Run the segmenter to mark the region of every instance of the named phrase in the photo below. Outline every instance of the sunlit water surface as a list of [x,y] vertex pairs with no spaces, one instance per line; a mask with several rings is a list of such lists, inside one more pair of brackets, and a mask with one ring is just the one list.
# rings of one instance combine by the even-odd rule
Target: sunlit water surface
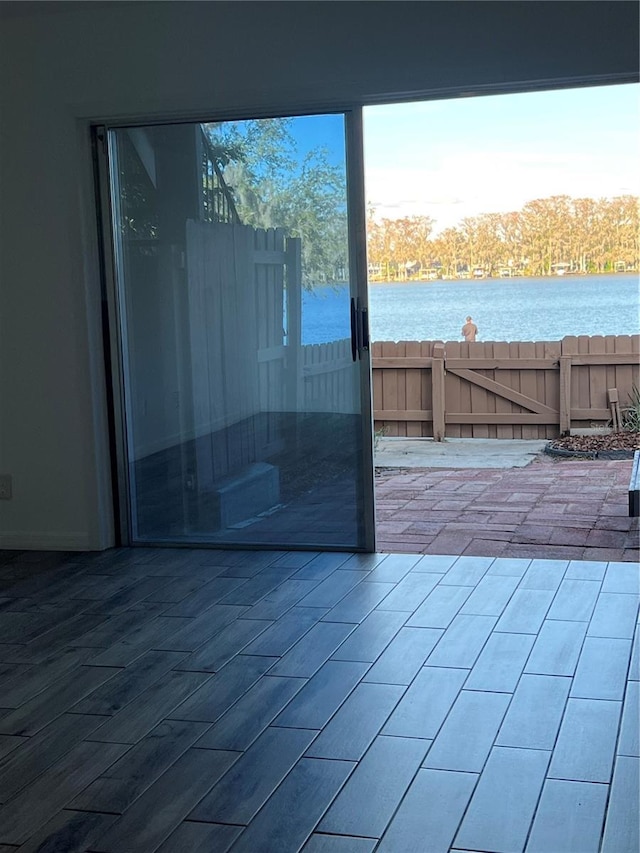
[[[509,341],[558,340],[567,335],[608,335],[637,334],[640,330],[640,291],[638,274],[498,279],[372,284],[369,289],[371,339],[375,341],[424,340],[461,340],[460,331],[467,315],[471,315],[479,329],[478,340]],[[321,343],[349,336],[349,295],[346,286],[319,289],[303,294],[303,343]]]

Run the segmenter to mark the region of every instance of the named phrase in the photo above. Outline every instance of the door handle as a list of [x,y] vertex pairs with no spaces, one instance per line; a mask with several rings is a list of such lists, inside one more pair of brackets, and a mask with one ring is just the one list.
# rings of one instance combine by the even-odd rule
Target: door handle
[[368,311],[365,307],[359,310],[360,320],[360,349],[369,351],[369,334]]
[[355,362],[357,358],[358,346],[358,319],[355,298],[351,297],[350,306],[351,341],[351,350],[352,360]]

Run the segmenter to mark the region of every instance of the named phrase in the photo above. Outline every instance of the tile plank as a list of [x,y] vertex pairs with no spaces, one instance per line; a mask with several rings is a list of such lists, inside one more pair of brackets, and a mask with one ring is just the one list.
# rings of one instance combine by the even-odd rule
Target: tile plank
[[599,595],[598,600],[587,631],[587,636],[629,639],[633,638],[638,612],[638,608],[640,597],[634,595],[619,593],[603,593]]
[[636,596],[640,594],[640,576],[637,563],[617,562],[609,562],[607,568],[602,587],[602,593],[628,593]]
[[318,729],[322,729],[358,683],[366,671],[367,665],[359,662],[343,661],[328,661],[308,682],[275,719],[274,725],[279,726]]
[[59,761],[41,775],[25,789],[0,808],[0,842],[12,844],[20,844],[26,841],[89,784],[126,751],[127,747],[122,745],[83,742],[75,746]]
[[461,819],[472,793],[478,777],[473,774],[420,769],[377,848],[377,853],[425,853],[425,839],[428,839],[430,853],[446,853],[449,849]]
[[313,590],[300,601],[300,606],[329,608],[333,607],[342,599],[369,574],[365,571],[351,571],[345,570],[337,574],[333,574],[324,580]]
[[310,838],[302,849],[301,853],[372,853],[377,842],[373,839],[367,838],[358,838],[351,836],[347,837],[334,835],[325,835],[318,833],[314,833]]
[[350,836],[381,837],[418,769],[430,742],[423,740],[379,736],[375,740],[350,777],[319,826],[319,831]]
[[278,659],[246,655],[235,658],[220,672],[206,682],[173,710],[168,716],[174,719],[209,722],[214,722],[226,712],[273,664]]
[[[246,607],[219,604],[215,604],[198,616],[191,618],[180,628],[166,636],[164,640],[157,643],[157,649],[176,651],[194,651],[232,624],[246,611]],[[177,617],[167,617],[172,619]]]
[[444,585],[471,586],[475,587],[481,580],[487,572],[493,562],[493,558],[487,557],[465,556],[460,556],[455,562],[450,569],[448,569],[440,583]]
[[217,824],[200,823],[189,821],[183,821],[177,828],[158,849],[156,853],[214,853],[226,853],[242,830],[240,827]]
[[87,811],[122,814],[148,788],[204,733],[208,724],[179,721],[165,721],[158,726],[145,738],[127,752],[106,771],[87,787],[69,804],[69,808]]
[[[55,853],[55,851],[64,851],[64,853],[84,853],[98,836],[104,833],[116,819],[116,815],[90,813],[63,809],[31,837],[29,841],[19,847],[20,853]],[[18,849],[0,846],[0,852]]]
[[402,737],[434,739],[460,691],[467,674],[465,670],[457,669],[449,669],[425,666],[420,671],[402,698],[383,729],[382,734]]
[[493,632],[489,638],[477,661],[473,667],[465,684],[465,689],[474,690],[513,693],[518,683],[535,640],[534,636],[526,634],[498,633]]
[[202,614],[218,603],[227,595],[245,583],[246,579],[230,577],[216,577],[184,598],[172,607],[165,610],[163,615],[168,616],[194,617]]
[[481,580],[464,604],[460,611],[461,614],[469,614],[491,616],[500,616],[511,598],[519,582],[519,577],[486,574]]
[[473,591],[471,587],[443,586],[437,586],[428,596],[420,607],[416,610],[408,621],[406,626],[428,628],[447,629]]
[[549,675],[572,676],[575,670],[586,632],[587,624],[583,622],[574,622],[550,620],[545,621],[536,640],[525,669],[526,673]]
[[496,626],[496,630],[502,632],[537,634],[543,623],[554,596],[554,592],[547,590],[517,589],[505,609]]
[[116,666],[125,667],[150,650],[166,650],[167,638],[191,624],[194,620],[184,617],[167,617],[159,616],[145,622],[138,628],[130,632],[125,639],[112,645],[108,648],[92,657],[91,661],[92,665]]
[[6,678],[1,686],[2,705],[9,708],[17,708],[34,698],[40,692],[56,683],[59,678],[86,662],[93,655],[93,651],[79,649],[67,648],[58,653],[49,656],[40,663],[34,665],[25,672],[21,668],[11,677]]
[[564,579],[561,583],[546,617],[548,619],[556,619],[566,621],[584,621],[588,622],[592,615],[600,592],[601,583],[597,581],[572,579]]
[[462,690],[453,705],[450,712],[430,748],[422,766],[433,769],[481,773],[509,704],[510,696],[500,693],[484,693]]
[[573,781],[610,783],[610,781],[622,702],[569,698],[549,769],[548,777]]
[[348,637],[332,655],[332,660],[372,662],[381,654],[406,621],[407,615],[404,611],[380,611],[376,610],[371,613]]
[[10,755],[0,768],[0,803],[5,803],[30,784],[57,762],[63,759],[69,751],[94,731],[105,718],[98,716],[66,714],[55,720],[31,738],[25,739],[20,750]]
[[556,740],[571,685],[571,679],[566,677],[531,675],[524,674],[519,682],[496,741],[497,745],[542,750],[552,750]]
[[574,677],[570,696],[577,698],[622,700],[624,695],[626,679],[631,653],[631,640],[591,637],[586,636]]
[[429,666],[453,667],[471,669],[488,639],[497,621],[497,617],[474,615],[464,615],[458,614],[437,644],[427,660]]
[[640,683],[628,681],[624,700],[622,720],[617,750],[618,755],[640,757]]
[[407,685],[411,683],[444,632],[440,629],[403,627],[387,647],[364,677],[364,681],[370,682]]
[[305,753],[308,757],[329,758],[358,761],[364,754],[379,732],[405,691],[403,686],[386,684],[360,683],[355,689]]
[[358,585],[350,592],[324,616],[325,621],[359,623],[378,605],[380,609],[384,609],[381,604],[389,593],[395,588],[395,583],[367,582]]
[[192,809],[228,770],[238,757],[238,753],[225,751],[203,750],[191,748],[185,753],[153,784],[131,806],[91,847],[97,853],[124,853],[131,850],[137,853],[153,853],[174,831]]
[[150,651],[139,658],[128,667],[91,692],[87,697],[73,706],[74,713],[98,714],[109,715],[117,713],[174,667],[184,660],[185,654],[181,652]]
[[234,605],[252,606],[256,604],[286,581],[290,575],[294,573],[295,569],[283,566],[278,568],[267,568],[230,592],[222,599],[222,603]]
[[190,812],[189,819],[200,821],[247,825],[257,813],[303,754],[316,735],[315,731],[269,727],[264,732],[196,807]]
[[272,796],[250,825],[239,837],[232,849],[234,853],[272,853],[276,850],[298,850],[311,833],[320,818],[348,777],[354,766],[351,762],[302,758]]
[[318,585],[319,581],[315,580],[302,580],[288,579],[275,590],[268,594],[259,602],[245,610],[242,618],[253,619],[277,620],[292,607],[296,605]]
[[575,579],[603,581],[608,563],[603,561],[571,560],[568,568],[565,574],[565,579]]
[[71,672],[21,706],[0,719],[0,733],[19,735],[34,735],[51,722],[75,706],[86,696],[113,677],[119,674],[123,670],[113,668],[82,666]]
[[429,593],[435,588],[442,576],[437,574],[411,572],[396,584],[394,589],[384,599],[378,606],[377,610],[390,611],[404,611],[412,614],[423,602]]
[[548,779],[545,783],[526,849],[526,853],[547,853],[551,850],[561,853],[598,853],[608,791],[608,785],[564,781]]
[[568,561],[554,560],[534,559],[524,575],[520,584],[520,589],[541,590],[553,591],[555,593],[558,589],[563,579],[568,567]]
[[309,678],[325,663],[343,642],[356,628],[355,624],[318,622],[290,649],[272,669],[271,673],[275,675]]
[[273,676],[269,674],[262,677],[222,716],[198,742],[197,747],[235,750],[240,751],[248,749],[251,744],[303,687],[308,682],[304,679]]
[[617,756],[615,765],[601,853],[620,853],[620,851],[637,851],[640,847],[640,811],[638,793],[640,789],[640,759],[626,756]]
[[176,668],[185,671],[195,671],[216,672],[223,668],[229,661],[274,623],[267,620],[251,620],[237,619],[201,646],[184,660],[179,663]]
[[522,578],[530,565],[531,559],[513,558],[496,558],[492,563],[485,576],[498,575],[502,575]]
[[328,612],[323,608],[294,607],[264,631],[244,649],[243,653],[270,656],[283,656],[296,643]]
[[213,677],[209,673],[169,672],[141,693],[121,710],[108,719],[92,734],[90,739],[110,742],[135,743],[146,735],[167,716],[171,714],[179,705]]
[[471,851],[491,851],[495,853],[511,853],[523,850],[543,783],[550,753],[536,750],[494,747],[487,762],[455,839],[454,847]]

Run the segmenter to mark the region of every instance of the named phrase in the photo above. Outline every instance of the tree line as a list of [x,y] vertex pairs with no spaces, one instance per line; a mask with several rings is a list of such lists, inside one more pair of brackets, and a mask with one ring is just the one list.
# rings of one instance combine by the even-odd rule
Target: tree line
[[368,210],[367,227],[369,274],[373,280],[405,280],[413,278],[455,278],[481,276],[545,276],[561,273],[598,273],[638,270],[640,255],[639,198],[631,195],[596,199],[558,195],[527,202],[519,211],[504,213],[488,213],[462,219],[459,224],[434,234],[435,221],[429,216],[414,216],[395,219],[377,218],[373,207]]

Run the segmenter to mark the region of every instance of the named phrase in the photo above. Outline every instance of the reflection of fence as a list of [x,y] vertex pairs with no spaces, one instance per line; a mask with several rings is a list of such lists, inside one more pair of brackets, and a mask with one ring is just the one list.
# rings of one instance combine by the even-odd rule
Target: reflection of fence
[[206,486],[218,479],[284,446],[279,420],[262,415],[295,409],[298,343],[300,335],[300,239],[286,239],[283,229],[255,229],[249,226],[220,223],[188,222],[187,227],[187,291],[188,331],[185,336],[190,372],[186,393],[190,394],[190,405],[185,406],[186,417],[192,414],[194,422],[186,424],[183,434],[197,439],[199,481]]
[[351,339],[345,339],[327,343],[302,346],[301,372],[302,384],[301,394],[302,400],[301,409],[307,412],[317,411],[349,413],[353,412],[357,398],[353,384],[356,379],[351,352]]
[[376,427],[385,427],[389,435],[406,436],[546,439],[573,428],[604,424],[610,419],[608,389],[616,388],[623,408],[634,385],[640,384],[640,336],[568,336],[557,342],[426,342],[374,343],[372,347],[373,365],[373,393]]

